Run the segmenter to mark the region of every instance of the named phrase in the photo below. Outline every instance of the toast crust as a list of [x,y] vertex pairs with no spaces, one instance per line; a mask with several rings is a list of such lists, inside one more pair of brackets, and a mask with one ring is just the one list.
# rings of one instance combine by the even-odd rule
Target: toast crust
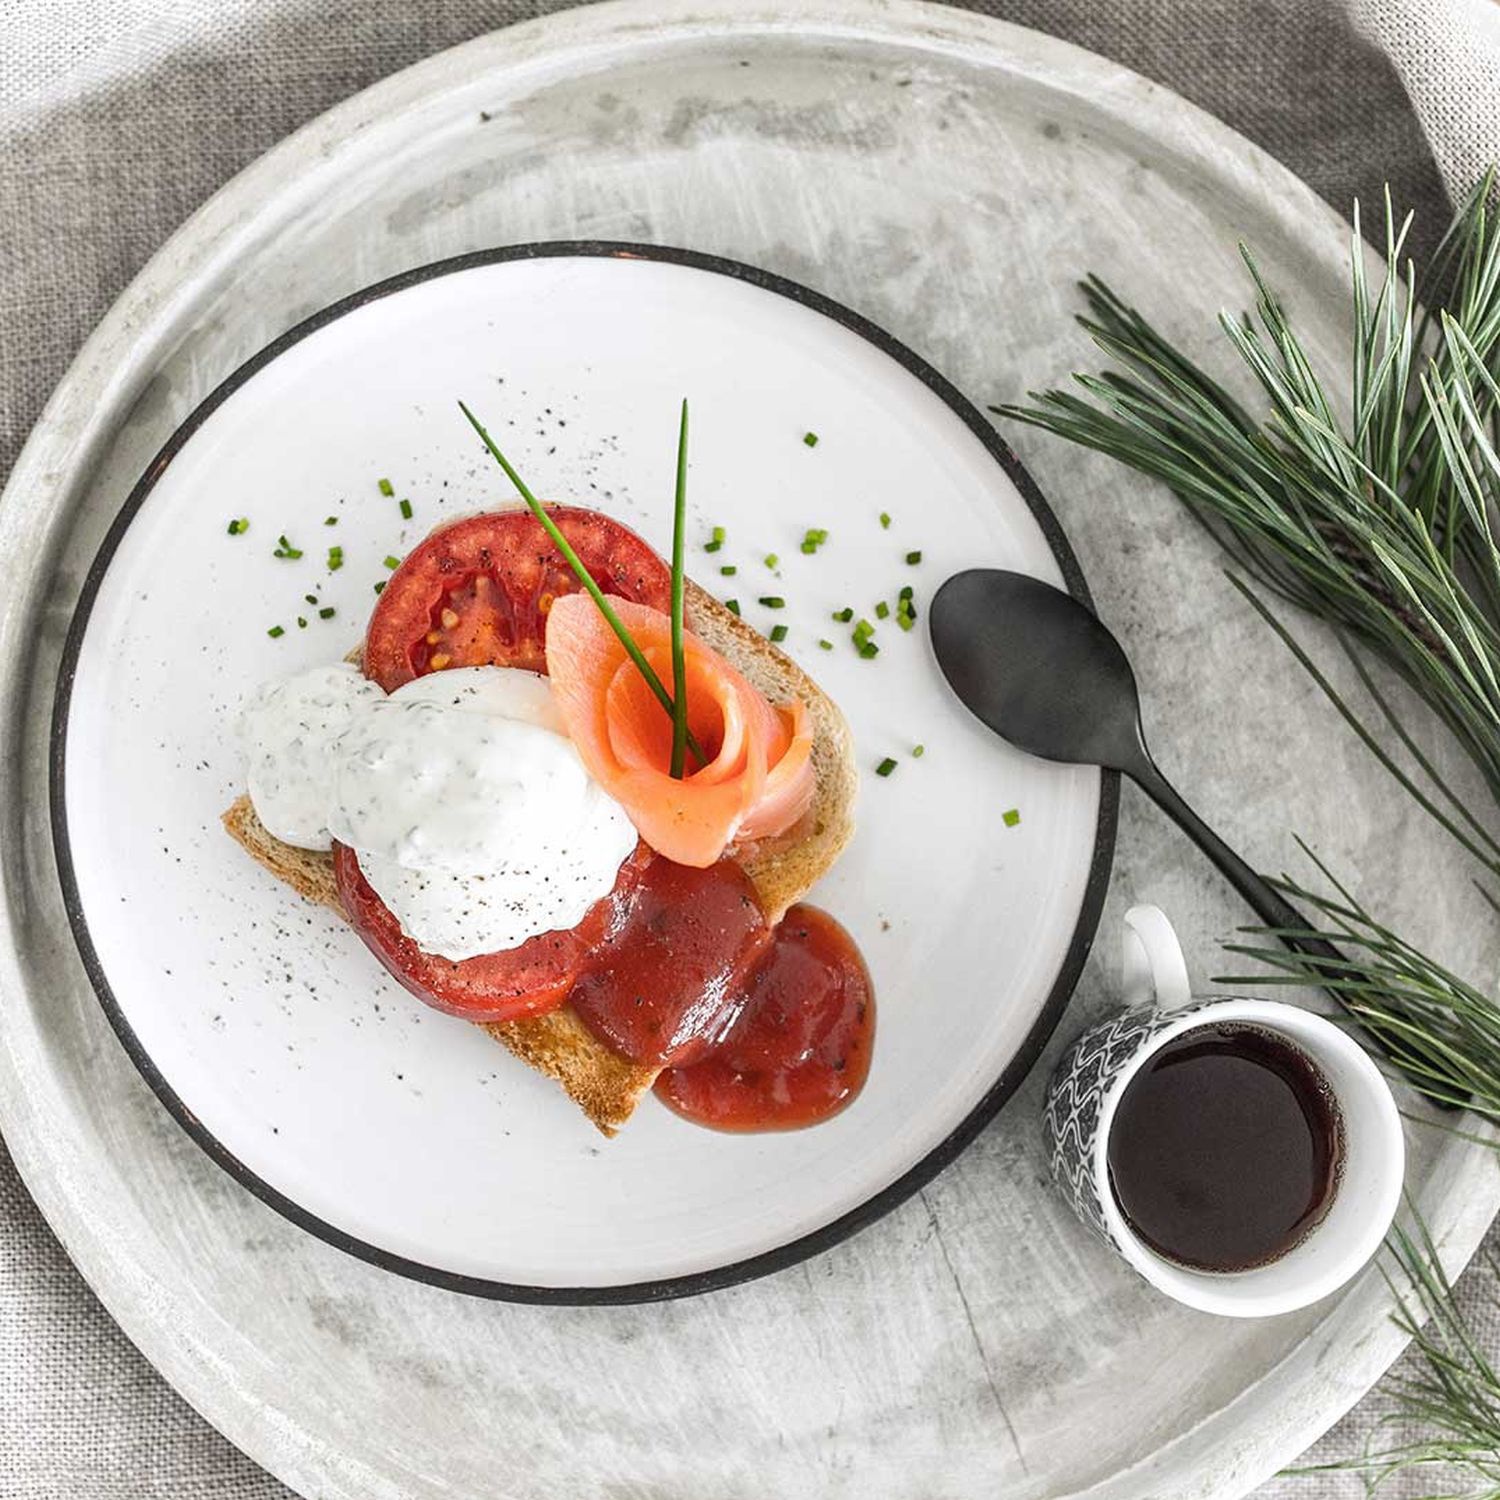
[[[808,815],[787,834],[733,850],[752,882],[767,919],[775,924],[829,870],[851,838],[858,778],[849,729],[839,709],[797,664],[691,580],[684,581],[686,626],[729,661],[774,704],[800,699],[807,707],[815,734],[811,753],[816,789]],[[557,1082],[604,1135],[616,1135],[661,1071],[632,1064],[594,1037],[569,1005],[544,1015],[514,1022],[482,1023],[482,1028],[520,1059]],[[345,916],[336,888],[331,854],[287,845],[265,830],[248,796],[241,795],[221,816],[226,831],[253,859],[308,900]]]

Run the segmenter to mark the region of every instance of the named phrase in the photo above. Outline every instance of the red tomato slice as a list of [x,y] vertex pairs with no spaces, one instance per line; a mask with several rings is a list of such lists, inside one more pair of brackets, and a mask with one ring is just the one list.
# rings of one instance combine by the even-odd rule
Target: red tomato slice
[[[432,670],[489,664],[545,671],[544,638],[547,612],[557,596],[580,591],[578,580],[541,525],[527,508],[518,508],[469,517],[437,529],[412,552],[388,580],[371,617],[365,644],[364,673],[389,692]],[[636,534],[598,511],[551,504],[546,509],[604,593],[667,610],[670,604],[670,570],[658,554]]]
[[506,1022],[544,1014],[559,1007],[571,989],[589,952],[615,934],[627,918],[642,871],[655,857],[643,843],[622,866],[614,890],[592,908],[577,928],[538,935],[514,949],[457,961],[426,953],[408,936],[363,875],[352,848],[334,844],[334,869],[340,900],[352,925],[380,962],[404,987],[434,1008],[473,1022]]

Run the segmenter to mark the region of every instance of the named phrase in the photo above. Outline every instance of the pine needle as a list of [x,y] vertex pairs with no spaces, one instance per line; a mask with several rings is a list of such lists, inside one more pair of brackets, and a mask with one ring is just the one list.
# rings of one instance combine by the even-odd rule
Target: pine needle
[[1350,644],[1393,667],[1458,740],[1500,804],[1500,551],[1491,520],[1500,506],[1500,240],[1487,205],[1494,174],[1478,187],[1443,244],[1438,275],[1449,300],[1418,318],[1415,270],[1401,259],[1409,218],[1398,226],[1386,193],[1386,276],[1373,296],[1366,278],[1356,216],[1352,278],[1352,405],[1344,419],[1248,248],[1240,251],[1256,294],[1254,315],[1220,318],[1221,332],[1259,387],[1269,413],[1259,421],[1097,277],[1082,283],[1089,312],[1079,321],[1119,369],[1074,377],[1079,391],[1032,392],[1030,405],[992,409],[1107,454],[1168,484],[1257,584],[1336,626]]
[[[1368,284],[1357,206],[1352,257],[1351,399],[1346,412],[1320,376],[1249,250],[1240,250],[1255,293],[1254,314],[1219,318],[1222,335],[1258,388],[1266,415],[1257,418],[1096,276],[1081,284],[1088,311],[1079,321],[1116,368],[1074,376],[1074,389],[1030,393],[1030,403],[991,409],[1106,454],[1166,484],[1224,548],[1241,574],[1234,581],[1386,771],[1493,878],[1500,871],[1500,540],[1500,227],[1495,222],[1496,173],[1490,172],[1463,206],[1438,251],[1427,308],[1421,311],[1414,267],[1402,258],[1410,217],[1398,223],[1387,191],[1384,204],[1385,273],[1377,290]],[[1276,885],[1317,924],[1301,932],[1249,929],[1254,940],[1226,946],[1270,971],[1219,983],[1311,985],[1333,995],[1420,1095],[1500,1125],[1500,1003],[1443,967],[1379,921],[1314,858],[1327,888],[1317,892],[1285,876]],[[1500,1500],[1500,1378],[1457,1302],[1420,1220],[1416,1232],[1391,1231],[1397,1323],[1412,1339],[1414,1373],[1396,1377],[1397,1417],[1420,1425],[1422,1436],[1327,1468],[1358,1469],[1372,1491],[1393,1475],[1420,1469],[1457,1500]],[[1472,760],[1490,793],[1485,806],[1472,807],[1421,749],[1371,668],[1377,660],[1396,672]],[[1357,707],[1344,698],[1252,584],[1332,626],[1369,701]],[[1273,940],[1291,937],[1331,939],[1337,953],[1292,951]],[[1500,1266],[1490,1265],[1490,1295],[1500,1300]],[[1499,915],[1500,903],[1482,882],[1478,888]]]
[[[1361,1473],[1370,1493],[1396,1476],[1415,1472],[1428,1476],[1442,1488],[1427,1491],[1427,1500],[1496,1500],[1500,1495],[1500,1375],[1476,1336],[1473,1321],[1459,1304],[1425,1224],[1413,1213],[1414,1229],[1393,1228],[1385,1245],[1393,1268],[1383,1271],[1397,1307],[1392,1320],[1411,1340],[1410,1352],[1384,1389],[1395,1399],[1395,1410],[1386,1425],[1418,1426],[1422,1435],[1410,1440],[1382,1443],[1378,1436],[1368,1451],[1355,1458],[1290,1469],[1295,1476],[1340,1471]],[[1500,1266],[1486,1257],[1487,1289],[1491,1304],[1500,1312]]]

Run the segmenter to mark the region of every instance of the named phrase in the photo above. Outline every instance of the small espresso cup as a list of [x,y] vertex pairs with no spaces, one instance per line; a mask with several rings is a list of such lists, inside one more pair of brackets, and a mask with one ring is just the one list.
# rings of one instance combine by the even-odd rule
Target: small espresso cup
[[[1131,1007],[1086,1031],[1063,1057],[1049,1085],[1044,1118],[1053,1176],[1080,1219],[1158,1290],[1195,1309],[1227,1316],[1256,1317],[1290,1312],[1327,1296],[1351,1278],[1378,1249],[1398,1206],[1404,1174],[1404,1141],[1399,1113],[1387,1083],[1368,1055],[1348,1033],[1327,1019],[1291,1005],[1248,998],[1192,999],[1181,949],[1169,921],[1158,907],[1136,906],[1125,915],[1124,996]],[[1192,1030],[1226,1025],[1250,1028],[1281,1037],[1308,1058],[1325,1079],[1341,1120],[1344,1156],[1331,1200],[1323,1216],[1284,1254],[1252,1269],[1222,1272],[1191,1269],[1160,1254],[1133,1231],[1119,1205],[1109,1175],[1109,1141],[1118,1106],[1130,1081],[1159,1050]]]

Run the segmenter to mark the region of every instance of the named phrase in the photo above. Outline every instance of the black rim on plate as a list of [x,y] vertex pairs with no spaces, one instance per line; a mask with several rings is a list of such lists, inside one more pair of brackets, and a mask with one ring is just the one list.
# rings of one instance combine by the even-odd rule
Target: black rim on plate
[[148,466],[111,525],[84,581],[61,661],[51,730],[50,788],[52,832],[66,912],[89,980],[111,1025],[140,1073],[180,1126],[224,1170],[284,1217],[339,1249],[389,1271],[464,1294],[526,1303],[588,1305],[649,1302],[699,1294],[766,1275],[818,1254],[891,1211],[949,1164],[997,1114],[1034,1065],[1067,1005],[1092,943],[1107,889],[1113,856],[1119,796],[1119,774],[1102,771],[1096,834],[1079,916],[1059,973],[1021,1048],[965,1119],[915,1165],[857,1207],[810,1233],[762,1253],[712,1269],[659,1280],[605,1286],[555,1287],[510,1283],[442,1270],[374,1246],[317,1217],[267,1183],[212,1134],[170,1086],[138,1039],[113,992],[92,941],[73,865],[66,813],[65,778],[68,716],[76,670],[93,605],[115,550],[164,470],[211,413],[280,354],[318,330],[365,305],[440,276],[501,262],[558,257],[582,257],[661,261],[733,278],[799,303],[852,331],[902,365],[942,400],[968,427],[1014,484],[1040,527],[1072,594],[1086,604],[1093,602],[1079,566],[1057,519],[1021,462],[972,403],[926,361],[868,319],[800,284],[741,262],[685,249],[610,241],[551,241],[477,251],[408,270],[340,300],[287,331],[225,378],[180,425]]

